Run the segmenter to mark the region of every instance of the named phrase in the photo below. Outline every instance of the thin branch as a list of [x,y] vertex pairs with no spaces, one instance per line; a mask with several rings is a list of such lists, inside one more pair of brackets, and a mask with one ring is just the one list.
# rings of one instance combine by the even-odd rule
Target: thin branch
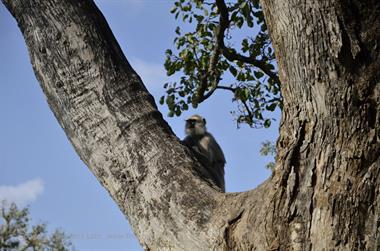
[[214,73],[216,68],[217,63],[224,46],[224,35],[225,31],[229,26],[230,22],[228,13],[228,9],[224,1],[225,0],[216,0],[216,6],[217,6],[220,13],[219,24],[215,29],[214,37],[215,41],[215,46],[211,57],[209,69],[209,73]]
[[206,93],[208,94],[203,95],[201,99],[201,102],[205,100],[211,96],[214,92],[217,89],[221,89],[228,90],[234,93],[236,89],[236,88],[229,87],[227,86],[223,86],[215,85],[211,90]]
[[217,88],[218,86],[219,85],[214,85],[212,89],[206,93],[206,94],[199,97],[199,103],[203,102],[205,100],[211,96]]
[[[224,0],[216,0],[216,4],[220,12],[219,25],[215,28],[214,32],[215,46],[210,59],[210,64],[208,68],[207,73],[201,77],[200,85],[197,91],[198,101],[199,103],[202,102],[212,95],[218,86],[219,76],[216,76],[216,67],[224,46],[224,35],[225,31],[229,26],[229,21],[228,10]],[[213,88],[206,94],[204,94],[207,89],[208,85],[209,77],[214,76],[214,81]]]
[[223,49],[223,54],[229,61],[233,61],[236,60],[251,64],[256,67],[260,69],[267,75],[271,78],[275,80],[275,82],[279,84],[280,86],[280,81],[276,73],[272,72],[272,71],[268,66],[265,61],[255,59],[254,57],[248,57],[240,54],[224,46]]
[[271,78],[275,80],[276,83],[280,84],[280,81],[276,73],[272,72],[272,71],[268,66],[265,61],[255,59],[254,57],[248,57],[240,54],[226,47],[224,43],[224,33],[228,26],[230,22],[228,13],[228,9],[224,1],[225,0],[216,0],[216,4],[220,12],[220,22],[218,31],[223,34],[218,34],[219,37],[216,41],[217,45],[214,47],[222,50],[223,55],[230,61],[236,60],[251,64],[256,67],[260,69],[267,75]]
[[241,100],[241,101],[245,107],[250,119],[254,118],[253,117],[253,115],[250,109],[250,108],[245,101]]
[[230,87],[226,86],[222,86],[218,85],[215,89],[221,89],[228,90],[232,92],[235,92],[237,88]]

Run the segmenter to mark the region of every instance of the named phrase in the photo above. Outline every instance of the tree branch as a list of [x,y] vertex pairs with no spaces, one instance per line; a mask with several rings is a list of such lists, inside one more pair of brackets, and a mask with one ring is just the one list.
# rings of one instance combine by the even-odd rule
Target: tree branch
[[221,86],[219,85],[215,88],[217,89],[221,89],[228,90],[234,93],[236,90],[237,89],[232,87],[226,86]]
[[267,75],[280,85],[280,81],[277,74],[270,69],[265,61],[255,59],[254,57],[248,57],[235,52],[235,51],[224,46],[223,49],[223,55],[230,61],[238,60],[243,62],[248,63],[260,69]]
[[225,31],[229,26],[230,22],[229,19],[228,10],[224,0],[216,0],[216,6],[217,6],[220,13],[219,24],[215,29],[214,33],[215,45],[211,58],[210,63],[209,69],[208,70],[209,74],[215,74],[216,66],[219,59],[219,57],[224,46],[224,35]]
[[[224,0],[215,0],[220,13],[219,25],[215,28],[214,33],[215,46],[212,53],[210,60],[210,64],[207,70],[207,73],[203,75],[200,84],[199,88],[197,90],[197,94],[198,102],[201,103],[213,94],[216,89],[218,85],[219,77],[216,72],[217,66],[218,61],[222,51],[224,43],[224,35],[225,31],[229,26],[229,20],[227,7],[225,4]],[[206,95],[204,94],[207,89],[210,78],[213,83],[212,88]]]
[[[103,16],[93,2],[88,0],[63,1],[53,0],[31,0],[27,1],[3,0],[16,19],[26,41],[34,71],[44,91],[51,109],[80,157],[117,203],[123,213],[127,216],[137,237],[144,248],[155,250],[193,250],[212,249],[214,241],[209,240],[220,238],[218,232],[221,225],[214,223],[210,216],[218,205],[218,197],[224,197],[206,181],[210,179],[205,174],[204,169],[187,147],[183,146],[159,113],[152,97],[128,62]],[[209,236],[202,234],[206,229],[215,233]]]
[[275,73],[271,71],[265,61],[258,60],[253,57],[247,57],[237,53],[231,49],[227,48],[224,43],[224,31],[225,31],[227,27],[224,27],[226,24],[229,25],[229,18],[228,9],[224,1],[225,0],[216,0],[216,4],[221,13],[220,18],[220,26],[221,26],[220,30],[223,31],[222,39],[218,39],[216,43],[219,43],[218,47],[222,48],[222,52],[225,57],[230,61],[232,61],[236,60],[251,64],[256,67],[260,69],[271,78],[275,80],[277,84],[281,84],[278,77]]
[[[268,76],[280,85],[280,81],[276,73],[271,70],[268,65],[265,61],[259,60],[253,57],[249,57],[242,55],[231,49],[225,46],[224,41],[224,35],[226,31],[230,24],[228,8],[224,0],[216,0],[215,2],[218,9],[220,13],[219,21],[219,25],[215,28],[214,33],[215,46],[212,53],[209,66],[206,73],[202,75],[199,86],[197,90],[197,94],[198,102],[201,103],[212,95],[216,89],[224,89],[222,88],[218,88],[219,81],[219,77],[216,72],[217,66],[218,61],[221,54],[229,61],[233,61],[238,60],[252,65],[260,69]],[[205,95],[205,93],[209,85],[210,77],[212,82],[213,82],[212,87]]]

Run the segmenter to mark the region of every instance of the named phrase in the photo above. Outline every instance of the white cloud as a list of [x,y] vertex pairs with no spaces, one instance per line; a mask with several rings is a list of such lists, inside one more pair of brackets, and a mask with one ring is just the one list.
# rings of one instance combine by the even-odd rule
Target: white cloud
[[38,178],[13,186],[9,185],[0,185],[0,201],[6,200],[8,203],[13,202],[17,204],[17,206],[22,207],[36,200],[37,197],[42,193],[44,189],[44,185],[42,179]]
[[163,94],[163,84],[168,81],[168,77],[166,75],[166,71],[164,68],[163,64],[152,63],[136,58],[131,58],[130,62],[133,68],[138,74],[142,79],[145,85],[148,89],[148,90],[152,92],[156,92],[157,90],[161,90],[161,94]]

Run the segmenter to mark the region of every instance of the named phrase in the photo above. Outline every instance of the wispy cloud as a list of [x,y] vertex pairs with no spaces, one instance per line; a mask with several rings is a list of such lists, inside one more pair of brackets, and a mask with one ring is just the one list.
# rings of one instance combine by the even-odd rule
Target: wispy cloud
[[129,61],[134,69],[139,75],[142,79],[144,83],[151,92],[157,92],[159,89],[162,95],[163,90],[162,88],[164,83],[168,81],[168,77],[166,76],[166,72],[164,68],[163,64],[162,64],[147,62],[138,58],[133,58]]
[[24,206],[36,200],[37,197],[42,193],[44,189],[44,185],[42,179],[38,178],[17,185],[11,186],[13,185],[0,185],[0,201],[6,200],[8,202],[13,202],[15,203],[20,207]]

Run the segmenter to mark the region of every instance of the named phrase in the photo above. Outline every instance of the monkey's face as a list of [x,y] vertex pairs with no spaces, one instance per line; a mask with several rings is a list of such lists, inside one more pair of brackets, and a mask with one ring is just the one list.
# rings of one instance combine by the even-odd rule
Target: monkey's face
[[203,135],[205,134],[206,130],[205,124],[205,120],[202,117],[198,116],[193,116],[186,120],[185,131],[186,135],[198,136]]

